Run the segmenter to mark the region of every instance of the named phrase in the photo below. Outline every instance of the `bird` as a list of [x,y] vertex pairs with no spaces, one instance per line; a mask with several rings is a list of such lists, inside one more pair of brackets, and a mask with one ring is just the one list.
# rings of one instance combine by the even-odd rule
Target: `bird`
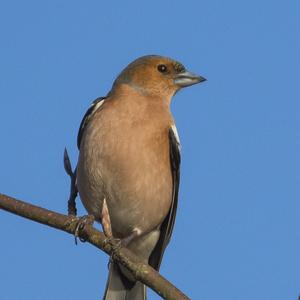
[[[107,96],[98,98],[93,102],[82,119],[78,134],[77,143],[79,154],[76,172],[76,184],[81,200],[89,215],[93,216],[102,225],[105,235],[119,240],[121,244],[129,249],[143,261],[159,271],[164,252],[170,240],[174,225],[177,207],[180,175],[180,143],[174,120],[170,108],[172,97],[181,89],[205,81],[204,77],[189,72],[182,63],[167,57],[156,55],[147,55],[136,59],[132,62],[117,76]],[[146,299],[146,288],[144,284],[135,280],[125,268],[112,261],[109,265],[109,273],[103,300],[139,300]]]

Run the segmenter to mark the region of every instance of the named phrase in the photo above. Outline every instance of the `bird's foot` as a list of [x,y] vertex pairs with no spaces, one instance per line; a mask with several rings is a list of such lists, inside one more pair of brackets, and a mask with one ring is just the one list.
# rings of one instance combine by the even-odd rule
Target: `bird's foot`
[[77,246],[77,239],[78,237],[81,242],[85,242],[86,240],[80,237],[80,231],[82,231],[87,224],[90,225],[92,225],[94,221],[95,220],[93,215],[85,215],[87,216],[80,217],[77,224],[74,235],[75,237],[75,243]]
[[110,245],[113,248],[121,246],[121,239],[116,238],[112,237],[106,237],[103,242],[105,246],[106,245]]
[[122,248],[126,248],[129,244],[137,235],[138,234],[134,231],[128,236],[124,238],[120,239],[121,238],[107,237],[104,241],[105,245],[109,245],[111,248],[111,252],[110,259],[108,264],[108,268],[111,261],[113,261],[115,256],[117,255],[119,250]]

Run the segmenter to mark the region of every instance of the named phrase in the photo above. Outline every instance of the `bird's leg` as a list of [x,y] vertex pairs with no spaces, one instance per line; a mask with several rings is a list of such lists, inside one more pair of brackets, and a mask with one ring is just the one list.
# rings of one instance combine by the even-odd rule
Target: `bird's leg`
[[111,224],[110,217],[106,201],[106,198],[104,198],[102,207],[101,216],[101,222],[104,234],[109,239],[113,238]]
[[102,206],[101,218],[101,222],[103,230],[104,233],[107,238],[107,240],[106,241],[112,245],[115,251],[121,247],[127,247],[130,242],[137,236],[140,234],[140,230],[136,228],[133,231],[130,235],[126,237],[121,239],[113,237],[111,223],[109,212],[107,204],[106,199],[104,198]]
[[109,212],[106,200],[106,198],[104,198],[103,201],[101,215],[101,224],[103,229],[104,235],[105,233],[106,238],[104,243],[107,243],[111,245],[112,249],[112,253],[111,258],[108,264],[109,265],[113,256],[120,247],[121,245],[121,240],[113,237],[111,223]]

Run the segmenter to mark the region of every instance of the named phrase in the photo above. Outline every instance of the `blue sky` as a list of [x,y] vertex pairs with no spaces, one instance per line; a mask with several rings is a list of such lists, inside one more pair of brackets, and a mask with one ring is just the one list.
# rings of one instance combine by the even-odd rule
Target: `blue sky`
[[[115,77],[130,61],[144,54],[160,54],[172,57],[184,63],[189,70],[207,77],[205,84],[192,87],[177,94],[172,105],[182,143],[182,176],[178,214],[173,238],[165,255],[161,272],[193,299],[264,300],[297,299],[300,292],[300,187],[300,91],[299,87],[300,51],[300,1],[232,1],[111,1],[42,1],[1,1],[0,6],[0,31],[1,35],[0,60],[0,133],[2,144],[0,152],[0,191],[24,200],[62,213],[66,212],[69,184],[62,162],[63,149],[67,145],[74,165],[77,157],[76,138],[79,123],[91,101],[108,92]],[[103,292],[107,274],[107,256],[88,244],[75,245],[72,236],[0,211],[1,239],[0,298],[4,300],[35,299],[99,299]],[[78,204],[80,214],[85,214],[84,208]],[[159,298],[150,292],[150,300]]]

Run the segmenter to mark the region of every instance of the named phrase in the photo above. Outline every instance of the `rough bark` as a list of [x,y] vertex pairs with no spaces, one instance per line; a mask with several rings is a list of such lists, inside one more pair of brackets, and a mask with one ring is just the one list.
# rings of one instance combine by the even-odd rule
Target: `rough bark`
[[52,211],[24,202],[3,194],[0,194],[0,209],[2,209],[12,213],[42,224],[64,231],[71,234],[75,234],[77,228],[79,238],[88,242],[109,255],[129,270],[136,279],[144,283],[159,295],[165,299],[175,300],[176,299],[189,299],[189,298],[151,267],[143,262],[135,255],[127,249],[119,246],[114,240],[107,239],[104,234],[93,227],[92,222],[85,223],[85,226],[78,231],[78,224],[80,218],[73,216],[68,216]]

